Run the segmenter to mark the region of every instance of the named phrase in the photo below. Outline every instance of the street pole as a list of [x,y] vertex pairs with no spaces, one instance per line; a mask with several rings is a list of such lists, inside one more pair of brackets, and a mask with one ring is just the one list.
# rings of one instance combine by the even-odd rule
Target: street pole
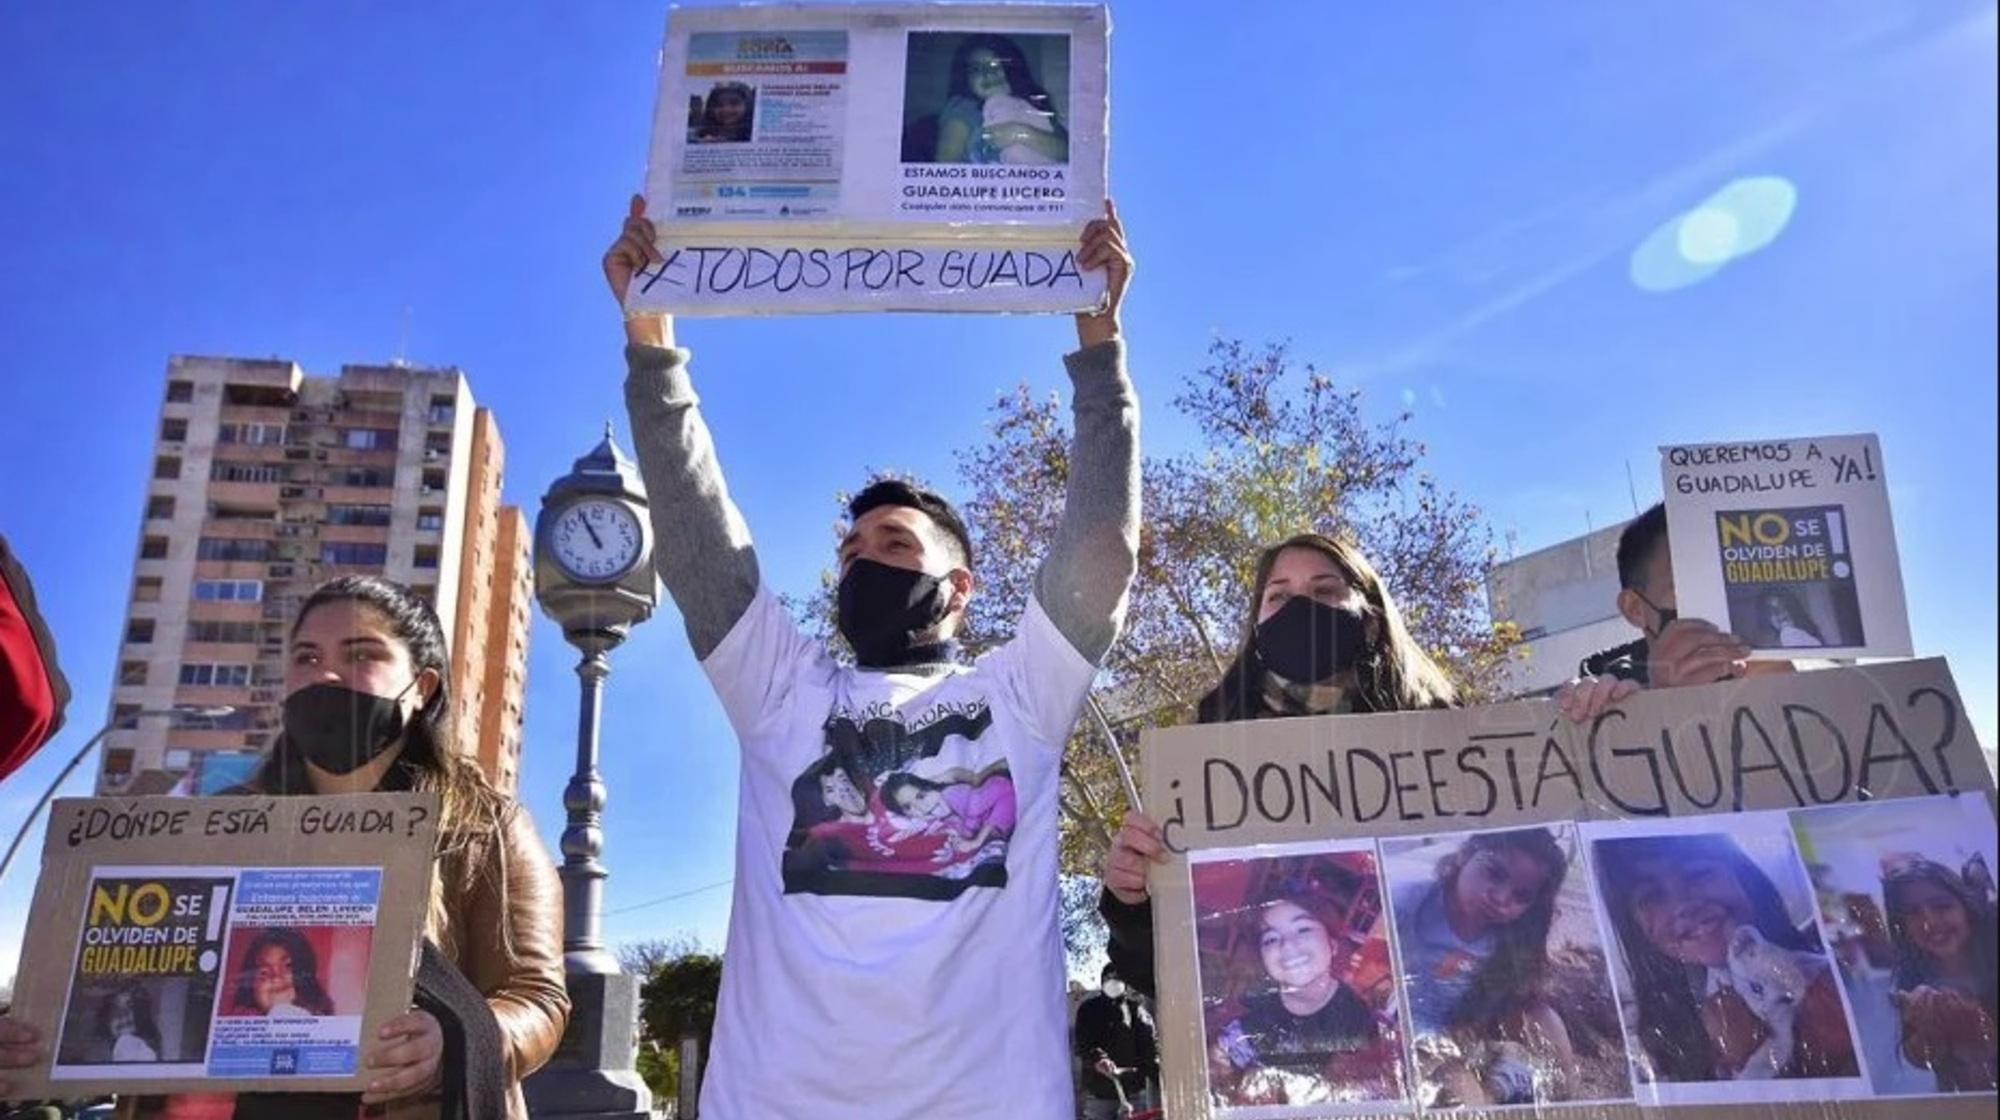
[[603,946],[601,932],[603,887],[608,872],[601,859],[604,843],[602,816],[608,793],[598,769],[603,685],[611,670],[605,650],[594,643],[586,648],[576,670],[581,682],[576,768],[563,794],[568,823],[560,842],[565,861],[559,870],[565,891],[565,971],[592,974],[619,973],[618,961]]
[[[53,799],[61,786],[91,752],[110,732],[119,728],[122,719],[114,719],[101,728],[86,741],[44,791],[17,831],[8,847],[4,857],[0,857],[0,882],[4,882],[7,873],[33,823]],[[146,718],[161,718],[176,719],[189,715],[224,716],[233,711],[232,707],[208,708],[177,707],[165,709],[144,710],[122,718],[134,721]]]
[[565,979],[572,1009],[562,1041],[548,1064],[523,1082],[530,1113],[541,1120],[648,1120],[652,1106],[651,1092],[636,1069],[640,995],[638,978],[625,974],[602,940],[603,905],[608,870],[603,860],[607,786],[599,767],[604,689],[611,670],[608,655],[656,606],[658,582],[652,563],[652,530],[642,477],[617,447],[608,424],[602,441],[549,487],[535,529],[536,598],[581,656],[576,668],[580,687],[574,771],[564,791],[565,828],[561,836]]

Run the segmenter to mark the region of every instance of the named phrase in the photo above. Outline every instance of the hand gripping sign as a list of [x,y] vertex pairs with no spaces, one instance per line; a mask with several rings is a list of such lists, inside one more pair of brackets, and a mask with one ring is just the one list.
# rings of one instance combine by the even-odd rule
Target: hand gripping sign
[[66,1098],[105,1092],[362,1091],[371,1074],[360,1064],[380,1025],[407,1009],[433,871],[438,805],[434,794],[367,794],[335,797],[275,797],[63,799],[53,809],[10,1015],[44,1031],[51,1062],[15,1079],[26,1096]]
[[1074,255],[1083,226],[1105,212],[1108,16],[1102,5],[778,5],[673,10],[662,49],[659,92],[644,194],[666,258],[634,280],[627,310],[720,315],[870,310],[1085,311],[1102,306],[1104,275],[1079,269]]

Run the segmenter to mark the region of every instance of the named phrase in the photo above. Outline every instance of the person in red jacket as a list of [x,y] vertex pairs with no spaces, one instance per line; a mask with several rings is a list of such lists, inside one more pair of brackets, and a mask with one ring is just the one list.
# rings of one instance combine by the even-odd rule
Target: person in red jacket
[[39,612],[28,576],[13,554],[4,536],[0,536],[0,781],[17,769],[60,729],[71,691],[57,664],[54,642]]

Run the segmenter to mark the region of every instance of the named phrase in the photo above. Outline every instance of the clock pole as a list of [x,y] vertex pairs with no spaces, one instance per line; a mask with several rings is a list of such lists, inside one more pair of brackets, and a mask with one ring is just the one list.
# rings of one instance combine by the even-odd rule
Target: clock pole
[[[563,797],[567,820],[561,841],[565,923],[565,979],[573,1008],[564,1037],[551,1063],[523,1084],[533,1116],[633,1120],[650,1115],[651,1094],[634,1068],[637,1050],[638,978],[623,973],[601,939],[601,917],[607,870],[602,860],[607,789],[598,767],[604,684],[610,673],[609,653],[626,639],[632,626],[649,618],[656,604],[657,580],[652,567],[652,535],[646,492],[637,468],[620,452],[608,422],[601,442],[545,493],[535,529],[536,594],[541,606],[579,652],[580,701],[574,771]],[[560,526],[573,509],[595,549],[587,558],[579,535]],[[598,512],[607,514],[611,545],[589,528]]]

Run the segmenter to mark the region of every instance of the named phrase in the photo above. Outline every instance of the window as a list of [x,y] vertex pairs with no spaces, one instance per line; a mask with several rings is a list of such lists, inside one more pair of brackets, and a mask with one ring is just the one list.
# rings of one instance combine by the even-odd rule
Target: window
[[273,541],[250,538],[216,538],[204,537],[199,540],[196,559],[206,561],[247,562],[268,562],[273,556]]
[[262,758],[261,752],[249,750],[215,750],[200,752],[193,757],[193,793],[198,796],[215,795],[246,784],[254,774]]
[[170,380],[166,387],[166,401],[171,402],[187,402],[192,400],[193,394],[193,386],[190,381],[182,380]]
[[383,544],[344,542],[327,542],[322,545],[322,561],[330,565],[357,567],[380,567],[386,563],[387,547]]
[[259,580],[199,580],[194,583],[193,596],[196,601],[249,602],[261,601],[263,585]]
[[250,666],[241,664],[188,663],[181,667],[179,682],[182,686],[197,687],[243,687],[248,685],[250,680]]
[[133,769],[135,752],[132,748],[112,748],[105,751],[103,757],[103,773],[108,785],[121,786],[130,778]]
[[443,514],[441,510],[433,509],[421,509],[418,514],[416,526],[418,530],[427,531],[436,531],[443,529]]
[[274,510],[251,507],[225,505],[217,503],[212,505],[210,511],[211,518],[217,520],[244,520],[267,521],[273,520],[276,516]]
[[253,445],[279,445],[285,442],[286,428],[283,424],[254,422],[227,422],[220,425],[218,431],[218,442]]
[[121,661],[119,668],[118,685],[135,685],[142,686],[147,683],[148,673],[148,662],[141,661]]
[[180,458],[172,456],[161,456],[156,458],[152,477],[157,480],[174,480],[180,477],[182,462]]
[[174,516],[175,504],[174,499],[170,496],[153,495],[149,497],[145,516],[149,519],[170,519]]
[[161,598],[162,580],[158,577],[145,576],[136,578],[133,597],[135,602],[156,602]]
[[422,487],[424,492],[429,493],[442,492],[446,486],[446,473],[441,470],[426,470],[422,476]]
[[211,479],[218,481],[265,483],[284,481],[285,467],[281,464],[253,463],[218,460],[212,464]]
[[357,505],[335,504],[328,507],[327,516],[330,524],[341,525],[388,526],[391,520],[391,507],[384,505]]
[[261,638],[258,623],[245,621],[194,620],[188,624],[187,640],[191,642],[235,644],[255,643]]
[[354,450],[394,450],[397,446],[397,432],[393,429],[350,428],[341,430],[344,447]]
[[421,569],[436,569],[439,565],[439,552],[435,548],[419,546],[415,551],[414,558],[414,567]]
[[351,487],[379,488],[393,485],[393,472],[382,468],[372,467],[345,467],[336,472],[332,480],[334,484]]
[[154,640],[155,620],[148,618],[129,619],[125,636],[125,641],[130,644],[149,644]]
[[170,417],[163,420],[160,437],[163,441],[174,442],[185,442],[187,437],[188,423],[187,419]]
[[123,729],[129,729],[137,726],[139,714],[142,710],[141,705],[133,703],[122,703],[114,706],[113,713],[113,722],[116,727]]

